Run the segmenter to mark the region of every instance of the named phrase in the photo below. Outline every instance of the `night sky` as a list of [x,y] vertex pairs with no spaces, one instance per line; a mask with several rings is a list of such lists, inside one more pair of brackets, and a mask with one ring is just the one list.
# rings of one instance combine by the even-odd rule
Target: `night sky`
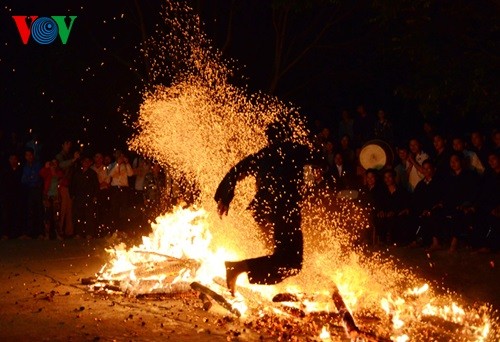
[[[498,47],[491,43],[498,26],[492,22],[498,9],[493,2],[486,2],[485,9],[457,7],[448,1],[449,6],[423,7],[408,15],[408,8],[388,9],[382,5],[388,1],[332,2],[319,0],[318,5],[295,8],[290,13],[286,34],[288,61],[301,57],[279,80],[277,86],[271,89],[275,52],[275,32],[271,2],[213,0],[190,2],[204,23],[207,34],[226,57],[236,60],[251,91],[272,92],[284,100],[296,103],[311,120],[317,118],[334,127],[342,108],[349,108],[353,114],[356,104],[365,103],[371,112],[383,107],[401,128],[410,130],[422,124],[420,97],[425,99],[430,85],[449,82],[456,87],[438,95],[447,100],[440,120],[452,118],[462,126],[475,116],[475,109],[483,114],[495,106],[486,101],[489,107],[468,109],[466,118],[448,103],[463,108],[461,93],[476,91],[489,99],[498,94],[497,81],[492,72],[498,67]],[[62,139],[71,139],[93,144],[104,150],[124,146],[132,131],[125,122],[131,123],[141,101],[141,90],[149,85],[140,46],[143,39],[153,34],[156,25],[162,26],[162,0],[144,1],[124,0],[104,1],[31,1],[5,0],[0,9],[0,73],[2,90],[0,94],[1,129],[7,132],[15,130],[24,135],[31,129],[38,134],[49,150],[58,149]],[[39,45],[31,38],[26,46],[22,42],[12,15],[77,15],[66,46],[57,38],[51,45]],[[396,55],[391,45],[398,36],[407,44],[403,48],[407,55]],[[417,53],[427,48],[429,56],[439,56],[438,62],[428,61]],[[404,94],[409,85],[421,85],[421,94],[415,91]],[[454,58],[461,63],[441,72],[440,63],[447,67]],[[413,23],[429,16],[429,23],[439,22],[440,26]],[[476,65],[465,60],[468,52],[481,54],[468,59],[480,61]],[[302,53],[324,28],[322,35],[309,50]],[[429,70],[425,63],[436,66],[437,71]],[[309,2],[288,1],[293,4]],[[400,12],[408,16],[400,19]]]

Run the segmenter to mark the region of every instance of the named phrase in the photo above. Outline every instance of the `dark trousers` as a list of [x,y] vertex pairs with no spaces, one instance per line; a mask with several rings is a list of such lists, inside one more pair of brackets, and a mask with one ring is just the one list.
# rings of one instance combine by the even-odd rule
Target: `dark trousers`
[[23,234],[33,237],[36,237],[43,233],[43,216],[42,193],[42,189],[39,187],[30,187],[24,189],[24,211],[23,215],[24,219]]
[[245,260],[248,270],[248,278],[250,283],[255,284],[267,285],[279,283],[288,277],[298,274],[302,267],[303,257],[303,237],[301,229],[301,216],[299,208],[294,208],[288,212],[282,212],[267,216],[273,228],[274,252],[270,255]]

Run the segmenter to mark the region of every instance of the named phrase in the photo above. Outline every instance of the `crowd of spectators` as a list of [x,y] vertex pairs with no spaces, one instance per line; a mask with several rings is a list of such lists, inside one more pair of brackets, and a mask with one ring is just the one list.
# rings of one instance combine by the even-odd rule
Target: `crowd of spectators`
[[179,192],[175,189],[171,178],[159,164],[137,157],[130,162],[125,153],[116,149],[112,155],[104,155],[98,152],[91,156],[83,153],[69,140],[63,142],[60,152],[49,158],[42,155],[39,141],[29,141],[24,144],[2,144],[1,155],[3,164],[0,173],[0,238],[5,239],[15,238],[26,239],[49,239],[90,238],[104,236],[116,230],[124,230],[132,225],[145,223],[158,215],[163,208],[173,205],[173,200],[179,200]]
[[[481,251],[499,250],[500,210],[500,131],[493,129],[489,132],[478,131],[443,133],[437,127],[425,122],[421,134],[404,140],[396,138],[394,125],[384,110],[378,110],[374,116],[360,104],[352,118],[348,110],[342,111],[340,120],[335,127],[326,127],[317,121],[312,143],[324,154],[325,167],[316,173],[315,184],[325,186],[340,192],[354,190],[361,205],[369,210],[370,234],[365,237],[366,243],[380,245],[422,246],[432,251],[447,247],[452,252],[463,246],[473,247]],[[62,142],[60,152],[51,156],[44,155],[37,137],[33,135],[23,143],[13,134],[10,140],[0,136],[1,175],[0,180],[0,238],[6,239],[98,237],[138,222],[146,222],[177,202],[194,200],[187,197],[196,195],[192,188],[184,191],[174,183],[168,172],[158,164],[136,156],[130,161],[126,154],[118,150],[109,155],[101,153],[85,154],[69,140]],[[381,169],[364,169],[359,162],[360,150],[374,139],[381,140],[390,146],[395,156]]]
[[[448,248],[451,253],[463,246],[482,252],[498,250],[500,236],[500,131],[493,129],[487,133],[476,130],[443,134],[435,127],[427,122],[423,126],[421,134],[407,139],[395,139],[395,128],[383,109],[372,117],[361,104],[353,118],[347,110],[342,112],[336,131],[331,127],[322,127],[321,123],[317,122],[313,143],[323,152],[327,166],[316,175],[316,184],[324,184],[342,193],[343,189],[357,191],[359,201],[365,208],[369,208],[370,236],[365,237],[365,241],[372,244],[424,247],[431,251]],[[387,164],[383,168],[365,170],[360,164],[359,157],[363,147],[382,140],[390,146],[395,158],[387,158]]]

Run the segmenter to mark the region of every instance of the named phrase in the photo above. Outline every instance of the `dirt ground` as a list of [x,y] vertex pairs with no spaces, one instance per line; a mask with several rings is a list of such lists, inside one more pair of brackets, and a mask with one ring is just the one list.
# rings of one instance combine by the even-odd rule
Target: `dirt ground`
[[[96,295],[81,284],[81,279],[95,274],[107,259],[104,249],[108,242],[102,239],[88,241],[82,240],[56,241],[30,240],[26,241],[16,240],[0,241],[0,341],[157,341],[161,340],[184,341],[217,341],[240,340],[244,341],[275,340],[254,329],[247,329],[240,322],[220,321],[222,316],[215,306],[208,312],[203,311],[200,301],[193,297],[179,298],[161,301],[141,300],[115,295]],[[500,309],[500,254],[476,255],[464,250],[452,256],[445,251],[428,255],[421,249],[397,248],[387,251],[427,278],[442,282],[446,287],[459,293],[469,302],[490,302],[496,309]]]

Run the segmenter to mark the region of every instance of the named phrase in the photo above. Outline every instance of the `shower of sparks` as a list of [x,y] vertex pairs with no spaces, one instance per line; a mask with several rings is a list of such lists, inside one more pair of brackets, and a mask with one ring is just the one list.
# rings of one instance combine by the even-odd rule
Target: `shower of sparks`
[[[131,148],[165,165],[174,178],[185,177],[200,191],[196,204],[186,209],[178,208],[157,218],[148,237],[144,237],[141,245],[130,248],[122,245],[110,249],[111,259],[102,269],[99,275],[100,279],[117,280],[123,292],[138,293],[187,290],[191,280],[214,286],[215,279],[225,277],[223,261],[254,257],[268,253],[255,223],[246,208],[255,191],[254,180],[248,179],[239,184],[227,218],[222,220],[218,217],[213,196],[218,184],[228,170],[244,157],[266,146],[264,129],[271,122],[280,121],[289,128],[291,141],[309,145],[304,121],[297,108],[264,94],[249,94],[247,90],[230,83],[235,71],[210,44],[202,31],[199,19],[183,1],[167,3],[165,19],[170,31],[157,40],[151,40],[143,50],[151,62],[153,80],[160,82],[168,78],[170,85],[157,84],[145,94],[136,126],[136,135],[128,142]],[[300,274],[274,286],[254,286],[241,276],[238,280],[239,293],[232,305],[238,305],[248,317],[258,319],[265,312],[277,316],[286,315],[282,308],[274,307],[270,299],[276,294],[286,292],[311,296],[300,303],[306,313],[317,311],[336,312],[331,299],[332,283],[336,284],[352,315],[380,317],[380,321],[368,327],[377,335],[389,337],[395,341],[420,340],[484,340],[494,334],[494,323],[486,306],[472,308],[462,305],[457,294],[438,295],[426,282],[379,254],[368,256],[356,242],[362,229],[367,226],[366,211],[351,200],[338,198],[330,192],[309,188],[304,190],[305,197],[303,205],[304,265]],[[330,333],[325,327],[313,333],[315,337],[330,339]]]

